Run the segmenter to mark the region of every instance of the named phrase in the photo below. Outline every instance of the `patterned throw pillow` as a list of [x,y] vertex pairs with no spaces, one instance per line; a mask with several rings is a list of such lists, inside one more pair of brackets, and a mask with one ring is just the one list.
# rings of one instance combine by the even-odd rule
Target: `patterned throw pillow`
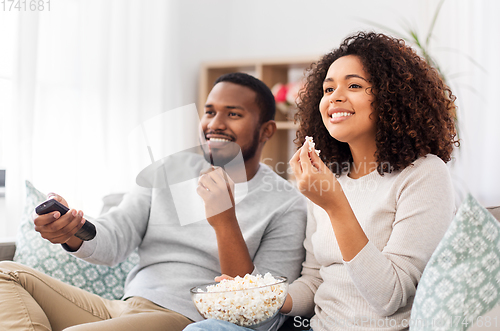
[[35,188],[30,182],[26,181],[26,201],[20,227],[16,240],[16,251],[13,261],[29,266],[57,279],[108,299],[120,299],[123,295],[125,279],[130,270],[139,262],[137,252],[133,253],[123,262],[114,267],[90,264],[69,254],[59,245],[55,245],[44,239],[35,231],[31,216],[36,206],[46,200],[46,196]]
[[492,309],[500,301],[500,223],[469,194],[460,207],[452,223],[431,258],[423,274],[416,293],[410,321],[411,330],[465,330],[473,325],[486,327],[493,322],[480,316]]

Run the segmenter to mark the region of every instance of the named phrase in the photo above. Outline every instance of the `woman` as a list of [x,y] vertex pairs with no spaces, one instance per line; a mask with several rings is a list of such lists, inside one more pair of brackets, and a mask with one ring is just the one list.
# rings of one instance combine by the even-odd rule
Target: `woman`
[[[313,330],[405,330],[410,324],[410,313],[416,288],[425,266],[452,219],[454,210],[452,183],[445,163],[450,160],[454,144],[458,144],[454,124],[455,98],[436,71],[402,41],[382,34],[361,32],[344,40],[340,47],[322,57],[309,71],[296,117],[300,124],[297,139],[301,146],[290,161],[300,191],[309,199],[307,232],[304,244],[307,252],[301,277],[290,285],[289,294],[281,312],[293,316],[314,316],[309,322],[295,317],[294,325],[310,325]],[[306,140],[307,135],[313,138],[315,146]],[[208,328],[215,329],[213,322],[207,322]],[[320,150],[319,157],[313,149]]]

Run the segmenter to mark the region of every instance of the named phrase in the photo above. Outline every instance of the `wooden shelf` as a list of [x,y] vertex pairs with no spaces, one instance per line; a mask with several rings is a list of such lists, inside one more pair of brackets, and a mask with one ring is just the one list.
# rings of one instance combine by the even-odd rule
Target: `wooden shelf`
[[293,121],[277,121],[276,123],[278,131],[279,130],[297,130],[299,126],[298,123],[294,123]]
[[[234,72],[244,72],[254,76],[262,80],[268,87],[272,88],[275,84],[280,83],[285,84],[289,82],[298,80],[303,76],[304,72],[311,64],[319,59],[319,56],[305,56],[303,57],[277,58],[268,58],[241,60],[218,61],[203,63],[200,72],[198,103],[198,108],[201,111],[208,95],[216,79],[223,74]],[[261,161],[267,164],[280,175],[285,178],[290,178],[288,168],[288,162],[295,150],[295,146],[293,142],[298,125],[288,120],[286,116],[277,109],[276,114],[277,131],[273,138],[269,141],[265,145]]]

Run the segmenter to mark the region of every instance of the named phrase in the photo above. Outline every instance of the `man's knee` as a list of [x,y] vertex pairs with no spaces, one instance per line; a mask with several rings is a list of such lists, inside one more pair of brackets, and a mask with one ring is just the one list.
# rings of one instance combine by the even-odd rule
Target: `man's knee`
[[9,270],[16,267],[16,266],[20,264],[17,263],[12,261],[0,261],[0,270]]
[[3,280],[13,281],[17,282],[21,282],[21,275],[25,275],[30,276],[36,274],[44,274],[39,272],[32,268],[15,262],[9,261],[0,261],[0,279]]
[[10,261],[0,261],[0,271],[2,271],[6,273],[19,271],[20,270],[32,270],[32,268],[28,267],[16,262]]
[[17,267],[21,266],[20,264],[10,261],[0,261],[0,279],[9,280],[11,280],[13,275],[19,268]]
[[19,272],[27,272],[29,273],[36,272],[33,268],[26,266],[16,262],[10,261],[0,261],[0,273],[11,275],[17,274]]

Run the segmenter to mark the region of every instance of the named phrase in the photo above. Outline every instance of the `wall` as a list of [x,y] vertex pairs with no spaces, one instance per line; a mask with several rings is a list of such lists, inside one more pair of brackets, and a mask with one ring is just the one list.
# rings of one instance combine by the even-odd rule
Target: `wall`
[[213,1],[193,0],[191,1],[178,1],[177,5],[180,13],[176,27],[178,35],[178,50],[182,75],[182,102],[187,103],[196,102],[196,85],[200,63],[214,60],[311,55],[320,55],[337,46],[344,37],[353,32],[362,29],[371,29],[371,26],[360,20],[367,19],[398,29],[402,18],[412,21],[419,21],[419,14],[425,12],[426,1],[411,0],[407,1],[386,0],[378,1],[361,0],[356,2],[332,0],[292,1],[277,0],[269,1],[264,0],[250,1],[212,0]]
[[461,145],[455,156],[456,160],[452,170],[457,185],[464,192],[470,192],[485,206],[500,206],[500,173],[497,168],[500,161],[499,145],[500,141],[500,112],[498,100],[498,78],[500,74],[500,42],[496,32],[500,29],[500,21],[497,16],[500,11],[500,2],[493,0],[472,1],[464,0],[445,1],[435,31],[436,37],[433,41],[435,55],[447,77],[453,91],[457,98]]

